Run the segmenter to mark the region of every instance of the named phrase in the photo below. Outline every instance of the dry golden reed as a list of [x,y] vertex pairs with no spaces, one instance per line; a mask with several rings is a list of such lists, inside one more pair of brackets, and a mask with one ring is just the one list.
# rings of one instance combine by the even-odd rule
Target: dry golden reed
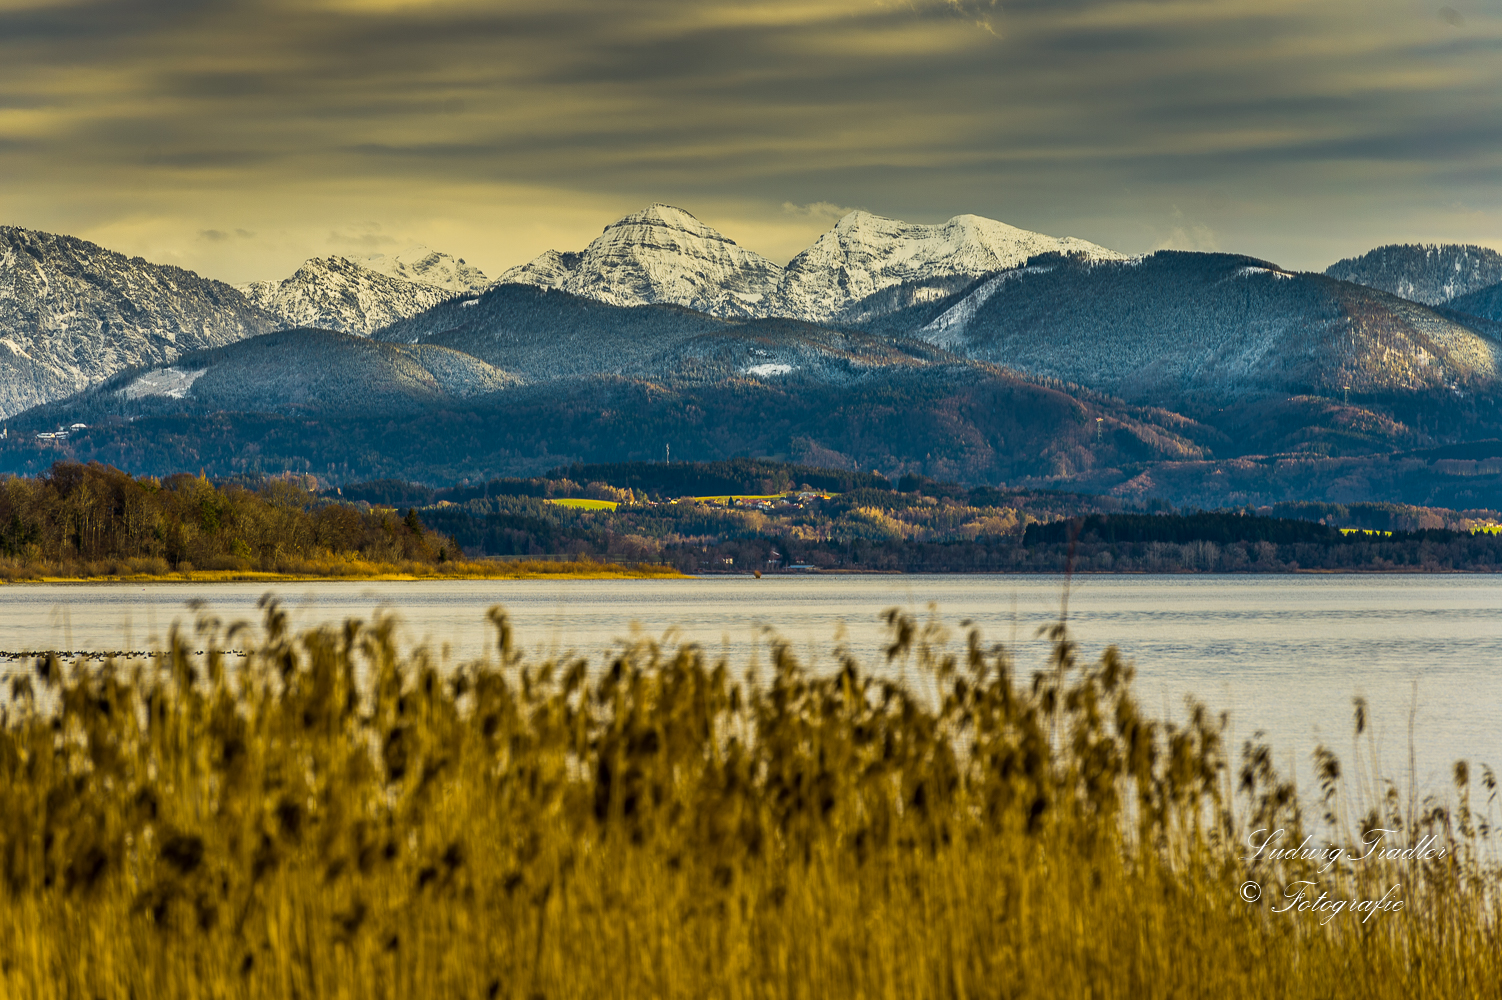
[[[1274,771],[1267,746],[1225,747],[1223,721],[1197,705],[1179,727],[1147,718],[1132,697],[1132,669],[1114,651],[1082,663],[1061,626],[1046,670],[1018,678],[1006,653],[972,633],[963,652],[947,655],[936,631],[893,611],[887,660],[914,683],[895,683],[842,655],[837,673],[812,676],[775,642],[769,678],[743,682],[695,648],[636,643],[593,672],[583,661],[527,662],[497,609],[498,645],[488,660],[441,672],[422,652],[398,653],[390,619],[290,634],[283,610],[267,600],[265,639],[232,665],[216,651],[246,640],[207,617],[152,664],[40,662],[12,679],[0,748],[0,997],[30,998],[580,998],[1351,997],[1496,997],[1502,979],[1491,832],[1479,802],[1496,781],[1458,768],[1453,799],[1417,805],[1367,774],[1352,782],[1322,750],[1319,840],[1354,842],[1382,827],[1396,844],[1430,843],[1426,858],[1336,863],[1246,855],[1255,831],[1284,829],[1293,845],[1307,836],[1294,787]],[[1348,899],[1376,898],[1396,881],[1405,907],[1369,917],[1274,910],[1301,879]]]

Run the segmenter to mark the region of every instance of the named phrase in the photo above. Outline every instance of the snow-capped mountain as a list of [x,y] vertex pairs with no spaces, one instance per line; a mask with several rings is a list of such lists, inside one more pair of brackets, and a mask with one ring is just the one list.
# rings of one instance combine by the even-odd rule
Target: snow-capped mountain
[[365,268],[391,277],[446,290],[458,294],[484,292],[493,282],[478,268],[459,258],[419,245],[394,255],[374,254],[358,262]]
[[[878,292],[900,285],[916,285],[905,304],[922,302],[925,290],[933,300],[954,292],[953,277],[973,278],[1021,266],[1032,256],[1054,252],[1079,255],[1085,260],[1126,260],[1127,256],[1079,239],[1047,236],[974,215],[957,216],[940,225],[916,225],[857,211],[850,213],[788,264],[778,285],[775,308],[778,314],[816,322],[864,320],[858,304]],[[920,287],[933,281],[933,288]]]
[[275,329],[275,321],[233,287],[179,268],[151,264],[138,257],[130,258],[80,239],[0,225],[0,416],[7,416],[44,402],[70,395],[127,367],[170,362],[185,352],[222,345]]
[[426,408],[489,395],[521,384],[517,377],[468,354],[430,345],[400,345],[325,330],[297,329],[251,338],[220,349],[185,355],[169,368],[122,374],[88,392],[84,419],[124,410],[141,414],[164,409],[171,412],[190,404],[210,411],[259,412],[352,412],[373,413],[417,412]]
[[[1053,252],[1075,253],[1091,260],[1121,260],[1126,256],[1081,240],[1041,235],[973,215],[958,216],[941,225],[914,225],[858,211],[848,214],[785,268],[741,247],[680,209],[657,203],[610,226],[584,252],[566,253],[551,250],[503,274],[500,282],[532,284],[620,305],[677,304],[724,317],[790,317],[812,322],[848,322],[952,294],[966,281],[1022,264],[1032,255]],[[903,285],[912,287],[861,307],[863,300]]]
[[580,254],[548,251],[528,263],[506,271],[499,281],[539,285],[618,305],[677,304],[719,316],[766,316],[766,306],[783,271],[775,263],[742,247],[681,209],[656,203],[609,226]]
[[1189,398],[1242,399],[1281,394],[1311,394],[1329,397],[1426,392],[1457,397],[1502,386],[1502,346],[1495,325],[1479,319],[1468,325],[1420,304],[1379,290],[1317,274],[1287,272],[1265,261],[1235,255],[1160,251],[1140,260],[1086,262],[1074,257],[1036,258],[1026,267],[996,275],[916,333],[937,345],[1015,369],[1080,384],[1132,400],[1166,405]]
[[1502,281],[1502,254],[1488,248],[1472,245],[1449,244],[1433,245],[1395,244],[1378,247],[1358,257],[1343,259],[1324,271],[1329,276],[1379,289],[1426,305],[1439,305]]
[[283,327],[316,327],[366,336],[385,326],[421,312],[457,295],[481,292],[491,284],[483,272],[459,259],[420,246],[393,256],[377,255],[358,261],[340,256],[309,259],[286,280],[255,282],[241,287],[250,300],[279,319]]

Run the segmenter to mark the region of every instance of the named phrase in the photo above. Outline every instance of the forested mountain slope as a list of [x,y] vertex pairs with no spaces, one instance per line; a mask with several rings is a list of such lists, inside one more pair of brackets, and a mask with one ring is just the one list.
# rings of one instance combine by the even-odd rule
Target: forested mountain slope
[[128,370],[79,395],[29,412],[18,426],[68,426],[75,422],[93,424],[163,413],[255,412],[358,413],[371,417],[413,413],[494,393],[520,384],[517,378],[467,354],[429,345],[395,345],[330,331],[300,329],[263,335],[223,347],[184,355],[170,366]]
[[1502,366],[1502,347],[1486,323],[1470,324],[1384,292],[1319,275],[1289,273],[1267,262],[1241,256],[1163,251],[1130,262],[1090,261],[1056,254],[1035,258],[1025,268],[996,275],[918,332],[934,343],[996,363],[1073,382],[1132,399],[1168,405],[1194,398],[1244,401],[1259,396],[1301,394],[1323,395],[1495,391]]
[[378,339],[438,345],[462,351],[531,380],[592,375],[625,375],[660,380],[779,379],[798,371],[821,380],[841,381],[877,376],[884,367],[966,362],[919,340],[878,338],[854,331],[836,331],[793,320],[720,318],[672,305],[622,306],[524,284],[504,284],[478,298],[450,302],[376,333]]
[[430,343],[460,350],[533,380],[624,370],[672,345],[705,333],[732,329],[730,321],[678,306],[624,307],[531,284],[501,284],[480,297],[450,301],[377,332],[375,338],[400,343]]
[[1487,319],[1502,324],[1502,281],[1454,299],[1446,303],[1446,307],[1457,312]]
[[0,418],[74,393],[125,368],[170,361],[189,351],[225,344],[274,329],[277,322],[231,286],[176,267],[151,264],[138,257],[130,258],[80,239],[0,225]]
[[1488,248],[1472,245],[1445,244],[1437,245],[1394,244],[1376,248],[1358,257],[1345,259],[1327,268],[1325,272],[1329,276],[1383,290],[1404,298],[1430,305],[1439,305],[1487,286],[1502,282],[1502,254]]
[[[382,411],[373,400],[362,409],[312,411],[290,390],[282,396],[296,404],[271,413],[265,402],[247,410],[218,410],[211,404],[227,399],[228,392],[127,409],[118,394],[106,401],[96,392],[25,415],[0,444],[0,472],[42,470],[59,458],[101,461],[142,472],[199,465],[221,474],[294,468],[347,481],[392,476],[432,482],[455,482],[464,478],[529,475],[572,462],[660,461],[669,445],[674,459],[716,460],[738,455],[780,456],[812,465],[995,483],[1023,476],[1063,476],[1094,468],[1203,457],[1214,432],[1178,417],[1073,395],[982,364],[894,366],[882,377],[833,382],[800,371],[770,379],[742,378],[705,382],[584,376],[526,384],[468,401],[448,399],[408,411]],[[36,441],[33,433],[78,421],[91,425],[60,440]],[[439,349],[355,341],[356,345],[403,351]]]

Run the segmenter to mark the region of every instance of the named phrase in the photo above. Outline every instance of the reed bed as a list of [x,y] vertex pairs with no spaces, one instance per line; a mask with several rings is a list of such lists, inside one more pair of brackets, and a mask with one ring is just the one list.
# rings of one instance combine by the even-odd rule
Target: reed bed
[[[12,676],[0,741],[0,989],[5,998],[509,998],[1420,997],[1496,997],[1501,981],[1490,771],[1458,764],[1451,796],[1419,803],[1357,759],[1351,769],[1321,747],[1311,817],[1263,744],[1227,747],[1224,720],[1197,704],[1178,725],[1147,717],[1132,696],[1132,667],[1113,650],[1083,662],[1062,625],[1053,631],[1053,661],[1028,676],[975,632],[952,654],[937,631],[893,610],[887,662],[876,671],[841,653],[837,670],[813,675],[775,641],[764,678],[744,678],[697,647],[634,643],[594,670],[581,660],[527,661],[497,608],[495,649],[486,660],[443,671],[421,651],[398,651],[390,618],[290,633],[283,610],[268,599],[262,641],[204,616],[150,663],[107,660],[67,670],[51,656]],[[1280,909],[1306,881],[1330,900],[1386,900],[1386,909]],[[1360,854],[1375,838],[1400,856]]]

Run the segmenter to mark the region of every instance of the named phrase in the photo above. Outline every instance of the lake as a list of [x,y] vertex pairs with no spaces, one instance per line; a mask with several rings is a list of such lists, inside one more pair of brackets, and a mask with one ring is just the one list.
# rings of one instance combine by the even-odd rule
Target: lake
[[[1285,771],[1296,765],[1307,790],[1309,752],[1321,740],[1350,760],[1353,695],[1366,696],[1385,768],[1394,775],[1406,773],[1410,708],[1414,709],[1416,774],[1422,790],[1443,791],[1456,757],[1502,765],[1502,577],[1476,575],[1076,576],[1068,604],[1071,627],[1089,657],[1113,642],[1136,663],[1145,708],[1181,719],[1186,693],[1231,713],[1233,747],[1263,729]],[[837,636],[865,662],[878,665],[885,633],[878,615],[893,605],[924,615],[933,603],[960,647],[962,619],[974,620],[988,638],[1014,646],[1020,674],[1041,665],[1048,648],[1036,633],[1059,616],[1062,579],[1036,576],[715,576],[683,580],[386,582],[291,584],[81,584],[0,586],[0,650],[157,648],[173,620],[192,621],[185,602],[200,597],[223,620],[260,620],[256,602],[269,588],[280,596],[301,626],[396,610],[408,643],[425,643],[451,661],[478,656],[494,640],[483,611],[499,603],[512,615],[519,643],[537,655],[575,651],[600,664],[608,650],[634,633],[660,637],[671,628],[742,668],[756,659],[764,665],[768,628],[787,638],[804,662],[828,668]],[[0,663],[0,673],[18,668],[15,661]]]

